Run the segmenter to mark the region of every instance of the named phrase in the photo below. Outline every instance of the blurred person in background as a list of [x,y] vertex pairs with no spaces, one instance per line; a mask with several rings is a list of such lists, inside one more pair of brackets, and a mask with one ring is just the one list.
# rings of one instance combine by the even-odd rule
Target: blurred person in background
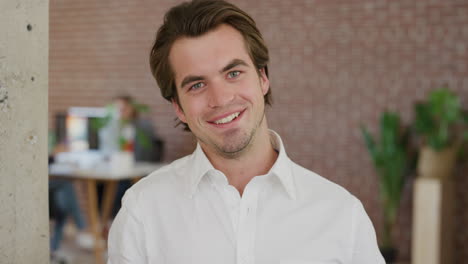
[[[148,111],[148,106],[137,103],[135,99],[129,95],[118,95],[113,101],[110,108],[111,115],[105,126],[100,129],[99,133],[100,149],[109,155],[119,151],[126,151],[132,153],[135,161],[146,161],[148,162],[157,161],[161,158],[156,156],[157,150],[154,148],[161,147],[154,144],[157,138],[152,123],[148,120],[141,118],[140,114]],[[121,205],[121,200],[125,192],[132,184],[130,180],[123,180],[119,182],[113,209],[111,214],[115,216]],[[103,185],[98,185],[98,195],[101,202],[102,199]]]
[[[98,129],[101,151],[108,155],[118,151],[127,151],[133,153],[135,161],[154,161],[154,151],[153,142],[155,138],[152,124],[148,121],[140,118],[140,113],[147,111],[147,107],[139,104],[130,96],[126,95],[120,95],[115,98],[109,108],[109,115],[99,122],[94,124],[94,129]],[[90,233],[86,232],[87,224],[80,208],[75,187],[72,181],[65,179],[49,179],[50,211],[51,218],[54,220],[53,231],[50,242],[51,254],[51,261],[54,263],[68,263],[72,261],[72,256],[61,248],[64,235],[64,231],[67,220],[71,218],[78,231],[76,235],[76,243],[80,248],[89,249],[93,249],[95,241],[94,238]],[[115,215],[119,209],[121,199],[126,190],[132,185],[130,180],[119,181],[112,213]],[[55,145],[55,137],[49,138],[50,146],[50,157],[49,162],[52,163],[56,154],[69,151],[66,140]],[[98,195],[101,202],[102,199],[103,185],[98,184]]]
[[108,115],[103,119],[102,124],[98,124],[99,132],[99,149],[106,155],[111,155],[116,152],[123,151],[132,152],[136,161],[154,161],[154,148],[153,143],[156,138],[154,128],[150,121],[140,117],[141,113],[148,112],[148,107],[135,101],[132,96],[126,95],[120,95],[114,98],[112,103],[108,108]]

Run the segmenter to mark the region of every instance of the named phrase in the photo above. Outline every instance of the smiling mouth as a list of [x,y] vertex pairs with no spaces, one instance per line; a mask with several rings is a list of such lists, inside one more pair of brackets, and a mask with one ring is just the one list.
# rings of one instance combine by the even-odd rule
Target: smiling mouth
[[228,116],[218,120],[217,120],[212,123],[219,124],[224,124],[232,122],[233,120],[237,118],[240,114],[240,112],[235,112],[237,113],[234,113]]
[[217,125],[223,125],[228,124],[232,122],[238,118],[243,112],[244,111],[238,111],[240,112],[235,112],[229,115],[219,119],[218,120],[210,121],[210,123]]

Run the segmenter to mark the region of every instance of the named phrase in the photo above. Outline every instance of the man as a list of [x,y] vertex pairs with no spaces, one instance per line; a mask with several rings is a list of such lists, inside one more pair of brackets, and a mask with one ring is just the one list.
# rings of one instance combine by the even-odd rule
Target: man
[[109,263],[217,263],[257,263],[261,264],[284,263],[336,263],[375,264],[384,263],[377,246],[374,229],[360,202],[342,188],[292,162],[287,156],[279,135],[268,129],[264,106],[270,102],[270,90],[267,72],[268,51],[255,23],[245,12],[224,1],[194,1],[176,6],[168,12],[158,33],[150,56],[151,68],[164,97],[171,101],[179,120],[189,128],[198,140],[197,148],[193,154],[176,161],[140,181],[125,194],[123,207],[116,218],[109,235]]

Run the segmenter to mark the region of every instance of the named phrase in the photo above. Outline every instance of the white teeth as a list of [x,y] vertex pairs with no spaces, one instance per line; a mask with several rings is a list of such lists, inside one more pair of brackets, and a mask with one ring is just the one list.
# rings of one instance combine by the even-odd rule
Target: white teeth
[[226,117],[216,121],[213,122],[216,124],[224,124],[232,121],[232,120],[240,115],[240,112],[235,112],[237,113],[234,113]]

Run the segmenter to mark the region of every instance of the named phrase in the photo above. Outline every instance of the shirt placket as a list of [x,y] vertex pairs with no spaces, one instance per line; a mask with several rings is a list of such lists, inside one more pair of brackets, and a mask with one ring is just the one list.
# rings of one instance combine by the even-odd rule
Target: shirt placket
[[237,264],[254,264],[254,247],[256,228],[257,205],[258,199],[258,185],[254,182],[250,182],[246,187],[242,196],[240,200],[239,213],[239,220],[237,224]]

